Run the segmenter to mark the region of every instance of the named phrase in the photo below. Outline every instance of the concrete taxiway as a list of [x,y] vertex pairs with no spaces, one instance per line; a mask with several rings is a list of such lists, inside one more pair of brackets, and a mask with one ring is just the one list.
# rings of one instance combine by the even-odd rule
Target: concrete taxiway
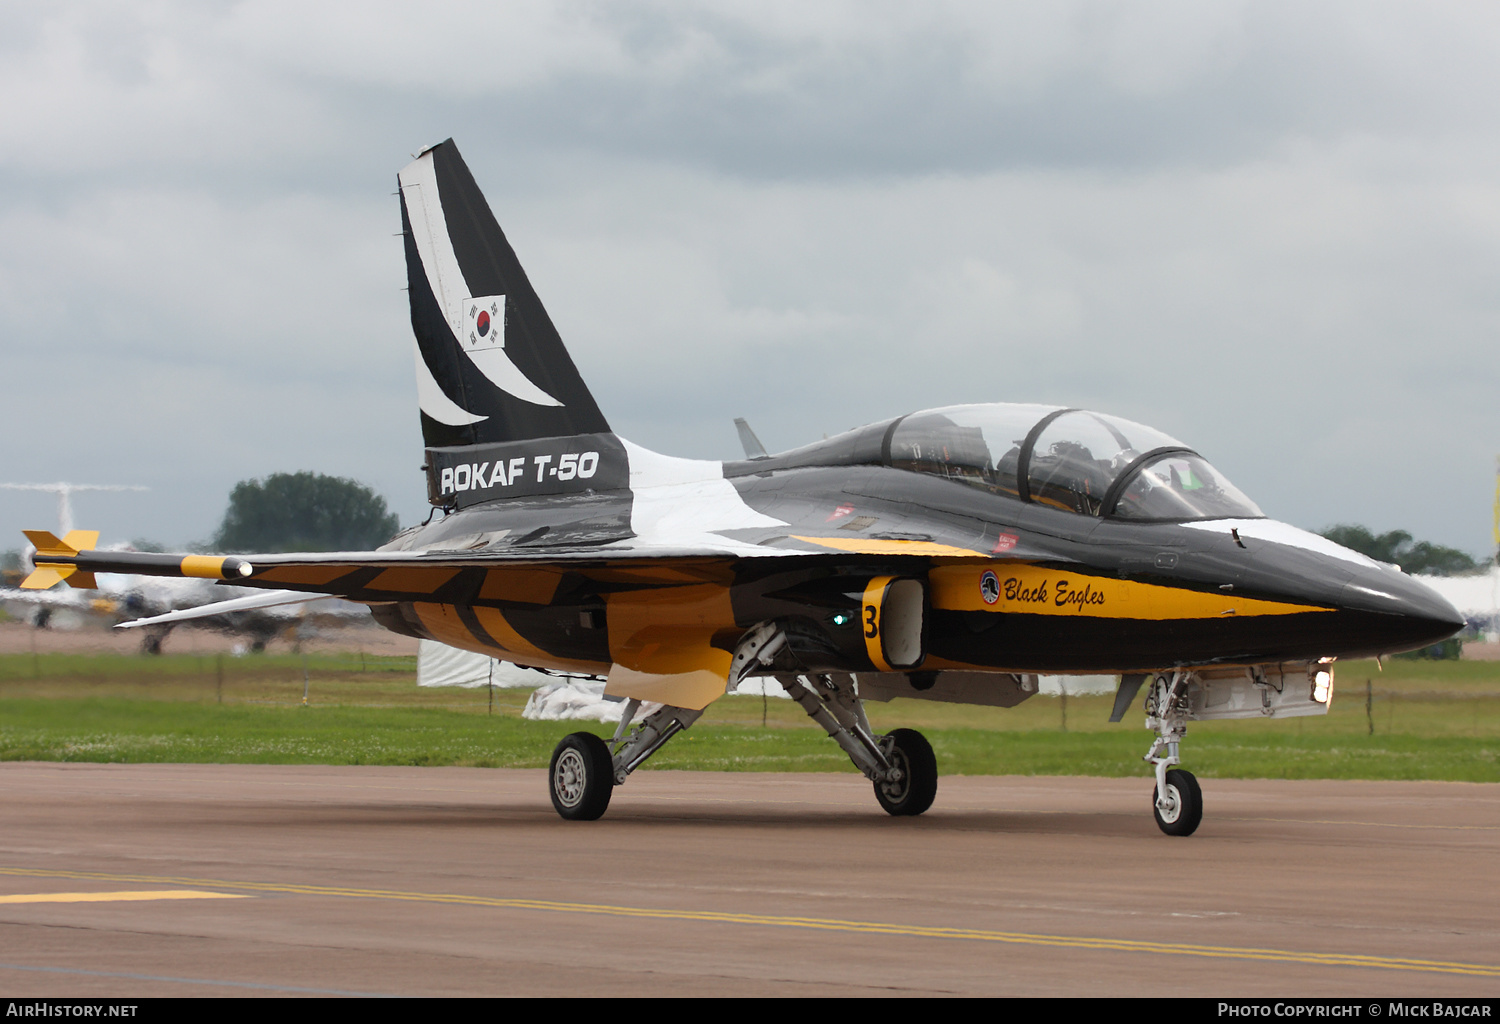
[[1146,780],[990,777],[943,778],[934,810],[919,819],[888,819],[858,776],[640,772],[618,791],[607,817],[595,823],[563,823],[550,808],[542,772],[441,768],[52,764],[0,764],[0,986],[13,995],[742,995],[1486,996],[1500,991],[1500,785],[1204,780],[1206,819],[1194,838],[1166,838],[1151,821]]

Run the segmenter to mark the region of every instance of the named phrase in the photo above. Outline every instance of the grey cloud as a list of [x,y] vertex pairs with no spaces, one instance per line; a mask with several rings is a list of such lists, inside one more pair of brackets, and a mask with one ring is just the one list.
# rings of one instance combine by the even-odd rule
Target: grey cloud
[[[792,179],[979,172],[1023,167],[1117,169],[1223,165],[1295,139],[1395,133],[1420,135],[1494,129],[1497,115],[1484,99],[1498,17],[1485,13],[1373,5],[1223,4],[1205,16],[1195,5],[1029,4],[857,5],[799,16],[777,5],[588,4],[424,9],[392,6],[383,15],[356,21],[299,5],[249,3],[219,10],[169,6],[172,16],[35,14],[6,89],[26,99],[1,118],[45,144],[10,147],[9,166],[50,173],[142,166],[173,176],[207,165],[246,179],[280,179],[291,156],[306,187],[327,186],[373,155],[387,155],[393,125],[439,122],[504,157],[521,148],[683,162],[726,175]],[[416,129],[408,146],[437,141]]]

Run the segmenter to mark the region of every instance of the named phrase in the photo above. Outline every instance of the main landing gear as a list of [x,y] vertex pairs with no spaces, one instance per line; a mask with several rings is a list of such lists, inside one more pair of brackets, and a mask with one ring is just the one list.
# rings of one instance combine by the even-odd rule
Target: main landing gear
[[593,733],[574,733],[564,738],[554,750],[549,771],[549,787],[553,804],[559,815],[568,820],[597,820],[607,810],[614,787],[623,783],[628,776],[673,736],[687,728],[700,717],[701,712],[667,705],[651,705],[653,709],[627,737],[626,732],[643,704],[640,700],[627,701],[619,727],[609,744]]
[[876,798],[881,807],[893,816],[916,816],[930,808],[937,794],[938,774],[935,756],[928,741],[916,730],[898,729],[888,735],[876,736],[870,726],[852,676],[841,674],[779,675],[775,677],[781,685],[848,755],[855,766],[872,782]]
[[1156,822],[1164,833],[1175,836],[1189,836],[1199,827],[1203,812],[1201,790],[1194,774],[1171,766],[1180,764],[1179,745],[1185,732],[1189,708],[1186,689],[1189,673],[1178,671],[1169,676],[1164,674],[1152,677],[1146,700],[1147,728],[1156,730],[1157,736],[1144,759],[1155,766],[1156,783],[1153,798],[1153,810]]
[[591,733],[574,733],[564,738],[554,750],[549,771],[551,797],[554,807],[563,818],[571,820],[596,820],[608,807],[613,785],[613,769],[609,749],[602,739]]
[[928,810],[936,797],[938,778],[936,760],[929,742],[916,730],[898,729],[888,735],[876,736],[869,722],[853,675],[837,673],[814,673],[802,671],[785,632],[774,622],[760,625],[748,633],[736,650],[728,689],[732,692],[747,675],[769,672],[848,755],[853,763],[872,782],[878,803],[892,816],[916,816]]
[[[853,675],[804,672],[784,633],[776,623],[765,623],[749,632],[736,651],[727,690],[732,693],[746,676],[771,674],[848,755],[853,763],[873,784],[876,801],[892,816],[916,816],[926,811],[935,799],[938,781],[936,759],[930,744],[919,732],[905,728],[877,737],[869,724]],[[554,751],[548,773],[553,807],[567,820],[596,820],[606,812],[613,790],[673,736],[694,724],[702,712],[668,705],[648,705],[652,710],[626,735],[643,703],[631,699],[626,705],[619,728],[609,743],[591,733],[573,733],[560,742]]]
[[938,777],[935,756],[929,743],[918,731],[907,729],[897,729],[884,739],[890,742],[885,749],[887,758],[894,768],[893,781],[876,781],[874,785],[875,795],[881,807],[893,816],[908,816],[920,814],[929,808],[935,799]]

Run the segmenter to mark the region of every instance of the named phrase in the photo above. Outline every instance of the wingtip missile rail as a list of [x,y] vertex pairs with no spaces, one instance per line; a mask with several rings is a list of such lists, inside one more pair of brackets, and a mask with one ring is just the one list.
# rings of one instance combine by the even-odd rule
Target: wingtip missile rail
[[224,580],[237,580],[251,575],[255,569],[249,561],[234,556],[162,554],[157,553],[93,550],[99,538],[98,531],[73,530],[60,540],[49,531],[23,531],[37,550],[32,558],[36,568],[20,586],[24,589],[47,589],[63,581],[76,588],[91,589],[97,586],[95,574],[101,572]]

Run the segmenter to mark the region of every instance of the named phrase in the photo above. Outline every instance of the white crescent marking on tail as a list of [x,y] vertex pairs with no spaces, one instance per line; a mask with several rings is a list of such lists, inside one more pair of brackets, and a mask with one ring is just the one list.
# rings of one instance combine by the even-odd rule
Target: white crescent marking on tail
[[452,401],[437,383],[425,361],[414,338],[413,343],[416,367],[416,374],[419,408],[432,419],[449,426],[464,426],[486,420],[487,416],[470,413]]
[[[462,338],[464,301],[467,297],[468,287],[452,248],[436,181],[432,155],[429,151],[402,170],[398,177],[406,201],[414,240],[430,285],[444,312],[455,340]],[[528,379],[500,348],[465,354],[481,373],[497,387],[514,397],[532,404],[557,407],[563,405]]]
[[533,404],[558,407],[563,404],[533,384],[510,360],[503,349],[492,348],[478,351],[464,350],[466,356],[493,384],[514,397]]

